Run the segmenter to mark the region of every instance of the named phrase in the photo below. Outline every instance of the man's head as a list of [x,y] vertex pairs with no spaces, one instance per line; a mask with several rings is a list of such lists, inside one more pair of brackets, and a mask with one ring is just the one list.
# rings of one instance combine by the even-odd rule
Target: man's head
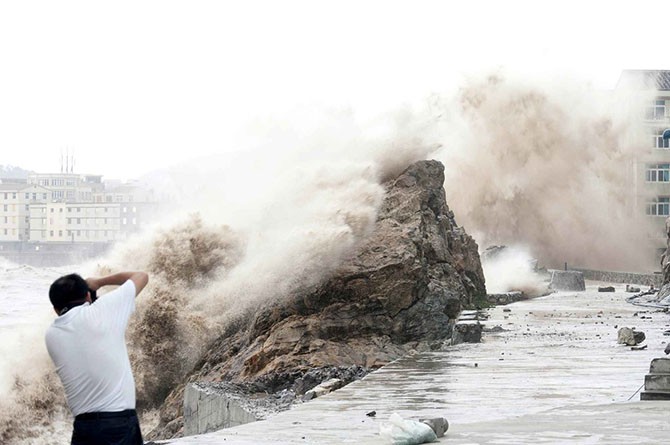
[[57,313],[62,314],[65,310],[82,304],[91,299],[88,296],[89,288],[87,283],[82,277],[77,274],[71,274],[60,277],[51,284],[49,291],[49,297],[52,304]]

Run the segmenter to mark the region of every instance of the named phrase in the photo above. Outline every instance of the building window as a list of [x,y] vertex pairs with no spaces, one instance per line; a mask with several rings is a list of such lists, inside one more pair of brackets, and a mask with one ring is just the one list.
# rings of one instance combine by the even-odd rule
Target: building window
[[650,216],[663,216],[665,217],[670,216],[670,197],[657,197],[654,201],[647,203],[646,210],[646,214]]
[[135,225],[137,224],[137,222],[136,218],[132,218],[132,224]]
[[28,211],[29,211],[29,207],[30,207],[27,203],[25,206],[25,210]]
[[656,100],[646,109],[645,118],[648,120],[663,120],[665,117],[666,106],[665,105],[665,100]]
[[12,199],[17,199],[17,194],[18,193],[14,192],[12,194]]
[[670,148],[670,139],[664,139],[663,136],[664,129],[658,129],[652,134],[653,142],[653,148],[658,149],[666,149]]
[[646,175],[646,182],[670,182],[670,164],[652,164],[647,166]]
[[53,237],[54,235],[54,231],[52,230],[50,230],[50,237]]
[[25,193],[25,199],[28,200],[29,200],[30,194],[31,193]]

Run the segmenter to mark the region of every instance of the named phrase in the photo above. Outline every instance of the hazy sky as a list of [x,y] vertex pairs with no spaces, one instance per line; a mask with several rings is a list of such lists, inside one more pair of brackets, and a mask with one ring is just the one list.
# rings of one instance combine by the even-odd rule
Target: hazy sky
[[362,1],[56,1],[7,0],[0,2],[0,162],[40,171],[59,171],[61,150],[70,149],[76,156],[75,171],[125,179],[193,157],[232,150],[257,115],[267,119],[298,107],[325,106],[348,107],[367,113],[425,96],[428,92],[453,90],[464,76],[502,68],[508,72],[533,76],[570,77],[587,81],[599,88],[613,88],[622,69],[670,69],[670,42],[664,21],[670,14],[670,1],[613,2],[609,1]]

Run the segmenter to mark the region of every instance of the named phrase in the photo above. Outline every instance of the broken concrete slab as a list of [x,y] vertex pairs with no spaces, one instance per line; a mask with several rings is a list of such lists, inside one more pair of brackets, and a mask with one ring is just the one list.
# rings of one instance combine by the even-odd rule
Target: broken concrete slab
[[618,340],[617,340],[619,344],[624,344],[628,346],[635,346],[639,344],[645,340],[646,336],[643,332],[639,331],[626,327],[621,327],[618,332]]
[[550,281],[549,288],[553,290],[562,291],[586,291],[584,277],[582,272],[574,271],[550,270]]
[[454,326],[451,342],[452,345],[456,345],[462,343],[480,343],[483,329],[483,325],[477,320],[472,321],[468,320],[469,321],[459,321]]
[[650,368],[650,373],[657,374],[670,374],[670,358],[656,358],[651,361]]
[[318,385],[305,393],[304,400],[310,400],[314,398],[319,397],[341,388],[346,384],[343,380],[336,378],[332,378]]

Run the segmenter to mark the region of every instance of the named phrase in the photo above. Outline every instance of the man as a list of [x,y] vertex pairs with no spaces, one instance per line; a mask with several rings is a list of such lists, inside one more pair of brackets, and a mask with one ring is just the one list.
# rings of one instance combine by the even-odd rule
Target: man
[[[148,283],[148,275],[143,272],[122,272],[104,277],[84,279],[76,274],[66,275],[56,280],[49,289],[49,298],[58,316],[46,332],[46,347],[64,387],[67,403],[75,418],[71,445],[139,444],[143,442],[135,407],[135,386],[125,342],[125,332],[130,316],[135,308],[135,298]],[[108,285],[120,286],[96,300],[95,295],[97,290]]]

